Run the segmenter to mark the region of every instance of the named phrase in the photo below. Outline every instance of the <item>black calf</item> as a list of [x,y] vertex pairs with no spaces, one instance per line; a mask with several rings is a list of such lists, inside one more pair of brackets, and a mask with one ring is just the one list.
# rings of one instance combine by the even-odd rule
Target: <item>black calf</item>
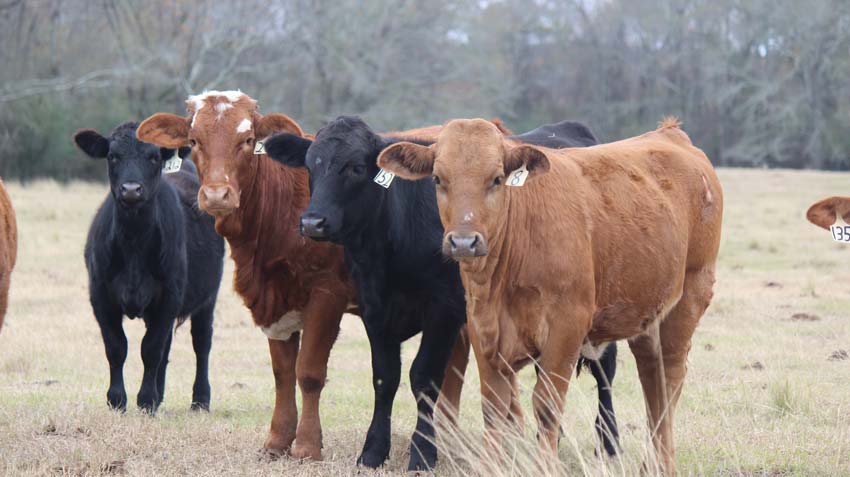
[[136,404],[152,414],[163,401],[166,370],[175,322],[191,317],[191,333],[197,360],[192,409],[209,409],[210,387],[208,376],[208,361],[212,337],[213,312],[222,275],[224,246],[223,240],[215,232],[213,219],[199,212],[195,204],[199,186],[196,169],[190,160],[183,161],[182,169],[172,174],[162,174],[164,161],[172,157],[175,152],[138,141],[135,136],[136,123],[126,123],[117,127],[108,139],[93,130],[82,130],[75,135],[75,143],[91,158],[107,158],[110,191],[91,224],[85,248],[85,257],[89,278],[90,300],[102,334],[110,369],[110,385],[107,395],[108,405],[125,411],[127,402],[123,378],[123,367],[127,353],[127,340],[123,330],[123,316],[143,319],[147,329],[140,348],[145,371]]
[[411,182],[396,179],[387,190],[372,182],[378,171],[376,160],[379,153],[394,140],[377,136],[358,118],[341,117],[319,131],[314,142],[291,135],[279,135],[265,142],[269,156],[291,167],[308,167],[311,178],[311,202],[302,215],[302,233],[316,240],[329,240],[343,245],[357,286],[362,315],[371,346],[375,400],[373,417],[358,463],[370,467],[379,467],[389,455],[392,404],[400,381],[400,343],[422,331],[419,350],[410,370],[410,382],[419,413],[410,451],[409,470],[433,469],[437,459],[432,414],[450,354],[465,319],[465,300],[457,264],[443,259],[440,251],[443,231],[438,214],[433,184],[430,180]]

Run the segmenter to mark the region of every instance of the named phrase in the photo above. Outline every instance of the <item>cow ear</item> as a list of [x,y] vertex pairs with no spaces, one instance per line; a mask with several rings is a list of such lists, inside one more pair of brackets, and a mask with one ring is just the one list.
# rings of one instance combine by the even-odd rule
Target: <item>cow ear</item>
[[297,123],[286,115],[276,113],[265,115],[260,115],[255,112],[254,123],[257,139],[263,139],[275,133],[289,133],[298,136],[304,136],[303,131]]
[[188,119],[177,115],[165,113],[158,113],[144,120],[136,130],[136,136],[141,141],[153,144],[160,147],[174,149],[184,146],[188,143],[190,126]]
[[305,166],[306,153],[313,141],[294,134],[284,133],[272,136],[264,142],[264,147],[268,156],[274,160],[286,166],[296,168]]
[[395,174],[404,179],[411,180],[417,180],[429,177],[433,174],[433,169],[435,158],[435,154],[433,146],[425,146],[413,143],[405,142],[397,142],[382,150],[377,160],[377,165],[381,168]]
[[535,147],[528,145],[521,145],[509,149],[505,156],[504,163],[504,172],[506,176],[520,168],[524,165],[529,173],[527,180],[539,175],[546,173],[550,167],[550,162],[544,153]]
[[77,146],[87,155],[92,158],[98,159],[107,157],[109,150],[109,140],[96,131],[91,129],[85,129],[77,132],[74,136],[74,140]]
[[807,211],[807,219],[814,224],[827,229],[836,222],[837,216],[841,216],[845,222],[850,223],[850,197],[831,197],[813,204]]

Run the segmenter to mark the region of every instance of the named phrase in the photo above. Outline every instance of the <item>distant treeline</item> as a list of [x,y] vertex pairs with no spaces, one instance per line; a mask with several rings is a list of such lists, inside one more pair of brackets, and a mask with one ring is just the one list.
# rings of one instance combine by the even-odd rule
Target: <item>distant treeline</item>
[[8,178],[102,178],[104,166],[75,152],[70,136],[79,128],[93,127],[105,132],[127,119],[142,119],[155,111],[183,112],[185,96],[208,89],[240,89],[260,101],[261,111],[287,113],[311,131],[340,114],[360,114],[377,130],[394,130],[441,122],[454,117],[500,117],[517,132],[566,118],[587,122],[602,141],[616,140],[652,129],[664,115],[679,115],[692,139],[719,165],[850,169],[850,3],[846,0],[428,0],[239,0],[4,0],[0,7],[0,174]]

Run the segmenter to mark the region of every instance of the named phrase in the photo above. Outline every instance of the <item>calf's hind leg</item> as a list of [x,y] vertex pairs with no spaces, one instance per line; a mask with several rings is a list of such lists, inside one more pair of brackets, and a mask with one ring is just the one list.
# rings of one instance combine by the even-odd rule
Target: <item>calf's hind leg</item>
[[598,361],[590,360],[590,369],[597,383],[598,401],[598,414],[595,425],[599,440],[606,453],[610,456],[617,455],[619,447],[619,435],[612,402],[612,386],[616,370],[617,348],[616,343],[610,343],[607,347]]
[[211,396],[211,388],[209,380],[209,356],[212,342],[214,305],[210,305],[196,312],[191,318],[191,331],[193,347],[196,357],[196,370],[191,407],[192,410],[202,410],[209,411]]
[[634,339],[629,342],[637,364],[640,380],[643,388],[651,434],[659,465],[664,473],[670,475],[675,474],[675,449],[673,435],[673,422],[676,406],[687,370],[686,359],[691,346],[691,338],[699,320],[710,302],[714,280],[714,269],[707,267],[696,271],[690,271],[686,273],[681,299],[662,322],[649,330],[646,334]]

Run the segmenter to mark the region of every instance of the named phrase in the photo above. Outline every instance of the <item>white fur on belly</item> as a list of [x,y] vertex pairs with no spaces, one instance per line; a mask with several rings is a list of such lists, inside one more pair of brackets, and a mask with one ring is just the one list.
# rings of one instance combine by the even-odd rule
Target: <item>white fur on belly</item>
[[278,321],[267,327],[262,327],[260,328],[269,339],[284,341],[288,340],[293,334],[303,329],[303,322],[300,311],[290,311],[282,316]]
[[599,360],[602,356],[609,342],[603,342],[596,345],[591,344],[589,341],[585,341],[580,348],[580,352],[582,356],[588,359],[593,360]]

